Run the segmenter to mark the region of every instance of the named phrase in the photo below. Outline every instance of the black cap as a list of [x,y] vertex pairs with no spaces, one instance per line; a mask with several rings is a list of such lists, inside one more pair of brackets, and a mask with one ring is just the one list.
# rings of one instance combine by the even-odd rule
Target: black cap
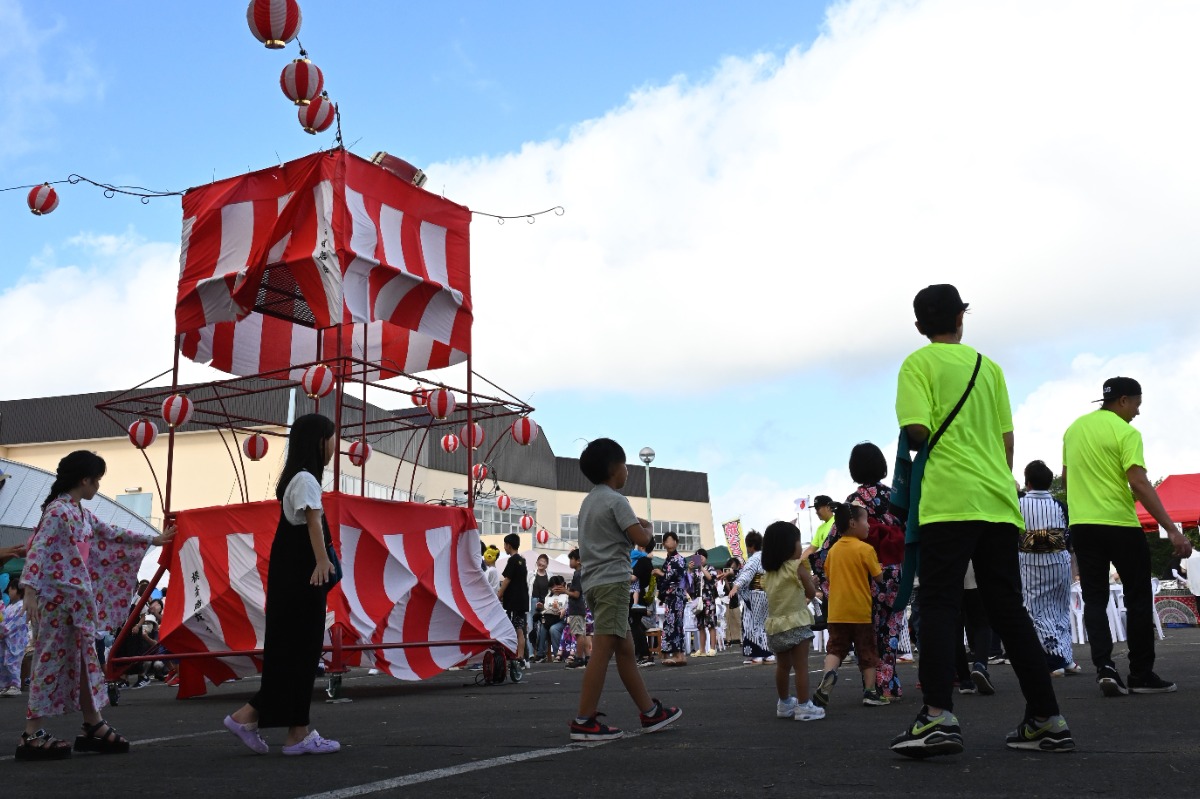
[[928,286],[917,293],[914,299],[913,304],[916,320],[922,324],[955,316],[968,308],[968,303],[963,302],[957,288],[950,284],[937,284]]
[[1105,381],[1103,385],[1103,398],[1095,401],[1103,403],[1117,400],[1124,396],[1139,396],[1143,393],[1139,382],[1132,378],[1118,376]]
[[833,507],[834,503],[830,496],[824,495],[819,495],[814,498],[813,506],[814,508],[823,507]]

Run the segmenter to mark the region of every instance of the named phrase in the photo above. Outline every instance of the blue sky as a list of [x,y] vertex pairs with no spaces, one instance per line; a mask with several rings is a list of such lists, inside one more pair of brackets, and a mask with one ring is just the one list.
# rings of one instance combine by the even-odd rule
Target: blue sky
[[[1113,373],[1135,374],[1147,388],[1144,427],[1152,475],[1200,468],[1195,313],[1200,121],[1184,97],[1200,60],[1184,32],[1197,29],[1196,10],[1183,6],[988,4],[942,0],[758,3],[750,10],[718,3],[618,3],[586,8],[556,5],[337,3],[306,0],[301,38],[342,110],[346,143],[363,156],[383,148],[427,169],[431,188],[479,210],[513,213],[563,204],[566,216],[502,227],[478,218],[473,226],[477,370],[531,400],[556,452],[574,455],[587,437],[614,436],[631,452],[653,445],[660,466],[708,471],[717,523],[736,514],[755,526],[789,514],[795,496],[846,493],[845,456],[860,439],[894,446],[893,381],[900,358],[922,343],[911,327],[911,295],[930,282],[956,282],[973,306],[966,337],[1006,367],[1018,421],[1018,460],[1055,459],[1062,430]],[[246,30],[243,3],[35,3],[0,0],[0,83],[10,101],[0,113],[0,185],[60,179],[73,171],[103,181],[178,189],[305,155],[333,141],[301,132],[277,76],[296,50],[267,51]],[[0,195],[8,255],[0,264],[0,318],[18,334],[5,398],[128,387],[170,365],[170,309],[180,220],[178,200],[104,199],[97,190],[66,186],[57,212],[41,219],[26,213],[22,191]]]

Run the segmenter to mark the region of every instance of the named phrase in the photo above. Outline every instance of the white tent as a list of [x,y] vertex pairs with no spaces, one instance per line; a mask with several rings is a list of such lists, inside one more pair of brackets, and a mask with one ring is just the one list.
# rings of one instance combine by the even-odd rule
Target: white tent
[[[547,569],[547,574],[551,576],[561,575],[569,582],[573,573],[565,554],[562,554],[561,561],[557,558],[550,558]],[[536,573],[536,560],[540,554],[549,554],[530,549],[519,553],[525,558],[530,575]],[[503,572],[509,556],[502,552],[497,561],[496,566],[499,571]]]

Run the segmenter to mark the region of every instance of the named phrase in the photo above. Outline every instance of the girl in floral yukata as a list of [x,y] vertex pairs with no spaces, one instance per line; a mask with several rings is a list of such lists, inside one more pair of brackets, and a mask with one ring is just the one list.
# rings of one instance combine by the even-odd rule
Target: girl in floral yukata
[[668,532],[663,535],[663,544],[666,550],[666,557],[662,568],[652,571],[658,579],[659,592],[665,607],[661,648],[664,658],[662,662],[663,666],[677,666],[686,665],[683,632],[685,607],[688,600],[686,581],[687,566],[683,556],[677,551],[678,541],[676,533]]
[[0,696],[17,696],[21,695],[21,668],[29,638],[27,618],[23,603],[24,590],[14,578],[5,588],[6,600],[0,625],[0,683],[5,687],[0,692]]
[[43,718],[82,710],[84,733],[75,739],[74,750],[106,754],[128,752],[129,742],[102,718],[100,710],[107,702],[104,677],[94,644],[96,628],[118,627],[128,611],[128,601],[137,583],[137,571],[149,546],[167,544],[175,534],[173,526],[154,536],[104,524],[80,503],[95,497],[106,469],[104,460],[90,451],[75,451],[61,459],[37,529],[30,541],[23,576],[25,611],[33,629],[34,651],[26,723],[16,754],[16,760],[58,759],[71,755],[71,746],[42,729]]

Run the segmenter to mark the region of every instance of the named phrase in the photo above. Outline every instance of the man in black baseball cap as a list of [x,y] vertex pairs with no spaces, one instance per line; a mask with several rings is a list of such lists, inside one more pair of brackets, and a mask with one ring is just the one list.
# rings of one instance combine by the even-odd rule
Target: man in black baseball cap
[[[814,557],[821,549],[833,525],[834,511],[834,501],[827,495],[817,495],[813,501],[813,507],[821,523],[813,534],[811,542],[802,553],[802,559],[808,558],[815,573],[820,575],[820,565]],[[818,585],[822,582],[818,578]]]
[[931,337],[941,334],[954,334],[961,326],[961,314],[968,310],[969,304],[963,301],[956,287],[950,284],[935,284],[928,286],[917,293],[913,303],[917,329],[924,336]]
[[[1176,556],[1188,558],[1193,547],[1168,516],[1146,472],[1141,433],[1130,424],[1139,415],[1143,392],[1138,381],[1128,377],[1115,377],[1104,381],[1101,407],[1077,419],[1064,434],[1063,484],[1067,488],[1071,539],[1076,555],[1084,604],[1084,619],[1099,687],[1105,696],[1119,696],[1131,693],[1174,693],[1176,685],[1157,676],[1153,670],[1155,655],[1150,550],[1134,505],[1134,496],[1167,532]],[[1113,643],[1107,617],[1110,566],[1115,566],[1122,579],[1127,616],[1129,672],[1127,684],[1122,681],[1112,658]]]

